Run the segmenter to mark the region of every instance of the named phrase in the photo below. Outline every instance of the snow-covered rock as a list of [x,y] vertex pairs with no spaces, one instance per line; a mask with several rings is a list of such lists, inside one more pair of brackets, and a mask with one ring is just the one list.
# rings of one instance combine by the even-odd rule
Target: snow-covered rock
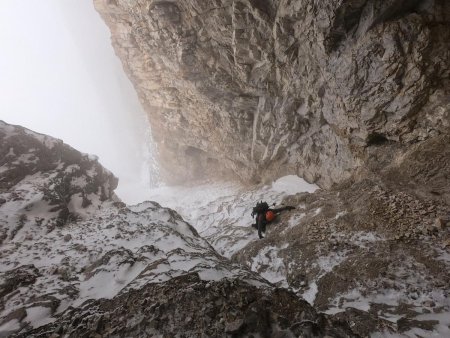
[[[238,278],[254,285],[269,287],[268,283],[256,275],[232,265],[229,261],[218,255],[206,241],[200,237],[194,229],[172,210],[163,208],[155,203],[147,202],[136,207],[124,208],[107,207],[85,221],[75,222],[26,242],[13,240],[3,245],[1,249],[2,256],[0,268],[1,279],[5,281],[0,290],[3,297],[2,306],[0,331],[15,328],[27,328],[36,327],[55,320],[55,316],[70,307],[77,307],[87,300],[106,298],[110,299],[121,293],[134,289],[138,290],[149,283],[161,283],[189,273],[196,273],[202,280],[214,281],[226,278]],[[28,315],[18,318],[14,314],[21,312]],[[71,239],[65,240],[69,234]]]
[[[450,226],[434,227],[436,217],[447,214],[448,206],[433,199],[422,197],[393,185],[366,180],[331,191],[319,191],[313,194],[301,194],[287,198],[283,201],[298,208],[281,216],[279,221],[269,225],[265,239],[251,242],[233,255],[232,260],[241,263],[277,285],[290,289],[319,310],[356,323],[367,322],[363,327],[355,326],[354,330],[363,336],[377,332],[379,337],[390,336],[390,332],[396,332],[395,337],[450,337],[450,296],[449,292],[450,278],[450,250],[445,244],[450,238]],[[374,325],[382,319],[386,321],[382,326]]]
[[353,334],[348,326],[333,322],[333,317],[319,314],[307,303],[291,292],[278,289],[262,277],[218,254],[208,242],[173,210],[161,207],[157,202],[146,202],[128,207],[118,201],[113,192],[118,180],[100,165],[95,158],[79,153],[58,140],[34,133],[26,129],[1,123],[0,128],[2,160],[0,222],[4,236],[0,249],[0,337],[15,335],[25,337],[70,336],[175,336],[181,333],[186,337],[209,336],[239,336],[258,335],[262,337],[319,336],[349,337]]
[[112,203],[120,200],[113,194],[118,182],[115,176],[100,165],[97,159],[79,152],[61,141],[45,135],[39,134],[22,127],[9,125],[0,120],[0,243],[7,243],[13,240],[20,242],[29,241],[40,235],[78,219],[84,219],[95,213],[105,201]]
[[[447,244],[450,239],[450,226],[446,201],[447,191],[441,181],[450,159],[447,149],[443,149],[441,167],[436,165],[434,151],[425,152],[419,148],[407,161],[420,160],[423,166],[433,162],[434,171],[424,168],[420,170],[424,178],[416,175],[414,185],[403,185],[403,178],[392,182],[386,177],[396,166],[387,167],[377,180],[367,179],[357,183],[341,186],[331,191],[321,190],[309,193],[311,186],[299,184],[301,180],[287,177],[263,187],[242,187],[235,184],[217,182],[193,187],[161,188],[154,193],[154,198],[175,209],[196,228],[199,233],[212,244],[218,252],[247,267],[275,285],[291,290],[317,308],[342,320],[357,322],[354,331],[363,336],[371,334],[387,335],[391,332],[407,337],[426,336],[449,336],[450,305],[448,287],[450,283],[450,249]],[[295,210],[283,212],[276,221],[268,225],[265,239],[259,241],[250,216],[253,205],[260,200],[295,206]],[[438,195],[429,193],[430,189],[444,193]],[[280,186],[289,187],[283,191],[278,190]]]
[[[2,162],[1,182],[0,223],[6,234],[0,249],[0,337],[16,334],[21,337],[78,336],[176,336],[182,334],[187,337],[208,336],[314,337],[391,336],[449,336],[449,299],[450,267],[448,209],[448,188],[442,186],[448,167],[448,149],[442,149],[442,160],[436,164],[433,151],[421,145],[404,160],[420,171],[414,175],[414,185],[405,184],[403,178],[392,180],[390,174],[406,171],[394,163],[374,178],[370,176],[329,191],[320,190],[295,176],[284,177],[267,186],[243,187],[234,183],[208,183],[193,187],[160,188],[148,194],[155,201],[128,206],[117,201],[112,189],[115,178],[94,159],[79,153],[56,140],[3,124],[2,138],[7,161]],[[53,202],[45,196],[59,190],[66,201],[86,192],[81,181],[94,172],[98,173],[97,198],[90,194],[91,206],[68,209],[75,215],[58,224],[59,214],[52,211]],[[253,205],[260,200],[297,207],[282,213],[267,228],[265,239],[258,239],[250,215]],[[43,145],[39,153],[43,159],[37,161],[17,146],[30,139]],[[66,190],[46,182],[53,177],[70,178],[71,188]],[[42,213],[44,228],[27,220],[37,210]],[[64,151],[53,153],[59,147],[74,153],[84,166],[68,160]],[[10,212],[15,218],[26,212],[22,227],[12,227]],[[57,163],[38,169],[34,166],[52,156],[58,158]],[[81,167],[75,178],[68,168]],[[428,171],[431,164],[440,170]],[[157,202],[177,210],[161,207]],[[318,314],[312,305],[324,313]],[[21,205],[34,201],[26,208]]]

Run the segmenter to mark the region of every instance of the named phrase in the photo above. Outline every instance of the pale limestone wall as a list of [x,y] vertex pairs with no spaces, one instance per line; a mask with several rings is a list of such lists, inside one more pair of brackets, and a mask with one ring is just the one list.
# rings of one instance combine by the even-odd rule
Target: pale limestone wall
[[450,6],[445,0],[360,0],[356,1],[270,0],[188,0],[156,1],[94,0],[97,9],[111,29],[113,45],[137,91],[148,114],[159,149],[161,165],[165,178],[173,182],[197,177],[226,175],[230,170],[245,181],[271,179],[284,174],[295,173],[326,188],[346,179],[366,163],[368,146],[383,144],[389,152],[391,146],[404,152],[412,144],[449,130]]

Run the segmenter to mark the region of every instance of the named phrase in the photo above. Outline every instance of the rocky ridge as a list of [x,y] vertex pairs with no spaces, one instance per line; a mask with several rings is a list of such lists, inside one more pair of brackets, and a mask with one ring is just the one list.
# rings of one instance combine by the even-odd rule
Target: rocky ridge
[[33,132],[23,127],[10,125],[0,120],[0,243],[13,241],[32,240],[34,236],[50,231],[69,222],[85,218],[96,212],[105,201],[120,201],[114,194],[118,181],[114,175],[100,165],[96,157],[81,153],[62,142],[49,136]]
[[397,153],[396,162],[417,143],[447,132],[450,125],[449,101],[450,55],[450,4],[444,0],[364,0],[360,1],[270,0],[159,1],[94,0],[95,6],[111,30],[113,45],[137,91],[149,118],[159,150],[161,167],[166,180],[181,182],[197,177],[237,174],[244,182],[275,179],[286,174],[296,174],[325,188],[344,181],[367,166],[379,144],[385,145],[384,151]]

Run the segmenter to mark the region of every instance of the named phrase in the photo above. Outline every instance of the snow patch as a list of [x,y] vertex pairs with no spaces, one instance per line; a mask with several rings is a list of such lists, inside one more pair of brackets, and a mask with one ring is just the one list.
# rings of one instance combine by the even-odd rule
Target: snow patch
[[318,291],[318,287],[316,282],[314,280],[309,286],[307,291],[302,294],[302,298],[306,300],[309,304],[314,304],[315,299]]
[[113,265],[110,271],[101,271],[97,273],[91,278],[82,282],[79,287],[80,291],[79,300],[73,305],[76,306],[81,304],[88,299],[108,298],[108,299],[112,298],[119,293],[119,291],[127,285],[143,271],[146,265],[140,262],[133,264],[123,264],[117,267]]
[[335,219],[337,220],[343,216],[347,214],[347,211],[343,211],[339,212],[336,214]]
[[55,321],[55,319],[50,317],[51,313],[51,309],[47,307],[39,306],[35,307],[27,308],[26,311],[27,315],[26,320],[30,322],[30,325],[34,328],[36,328],[47,324]]
[[319,188],[317,185],[308,183],[304,179],[299,177],[295,175],[290,175],[280,178],[272,183],[272,190],[280,193],[284,193],[288,195],[294,195],[298,193],[305,192],[313,193]]

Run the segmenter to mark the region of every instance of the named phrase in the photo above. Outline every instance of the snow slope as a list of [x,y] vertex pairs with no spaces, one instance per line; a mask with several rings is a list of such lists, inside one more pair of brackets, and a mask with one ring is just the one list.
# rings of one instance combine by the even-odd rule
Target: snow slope
[[[228,301],[225,289],[247,296],[248,290],[264,299],[259,310],[267,308],[265,296],[272,295],[274,307],[287,298],[317,320],[317,314],[300,297],[330,315],[322,317],[337,323],[350,322],[352,332],[359,335],[414,337],[426,336],[449,337],[450,304],[448,300],[450,226],[443,220],[432,226],[436,215],[445,212],[444,208],[424,199],[404,193],[394,194],[369,181],[337,191],[323,191],[295,176],[286,176],[267,186],[246,187],[230,182],[209,182],[193,187],[161,187],[150,192],[146,198],[157,201],[128,206],[118,201],[113,191],[118,182],[112,174],[100,166],[95,158],[78,152],[59,141],[21,128],[0,123],[0,241],[0,337],[19,331],[24,338],[30,331],[38,337],[57,330],[78,335],[77,321],[72,321],[72,313],[81,318],[92,318],[92,327],[84,324],[83,331],[110,334],[109,328],[98,326],[104,311],[115,316],[117,306],[127,313],[115,317],[121,324],[113,330],[132,328],[137,335],[144,334],[139,319],[149,323],[151,332],[172,335],[187,323],[184,317],[199,296],[195,290],[209,288],[208,295],[216,303],[208,305],[210,313],[222,313],[213,330],[238,333],[245,327],[252,332],[271,332],[267,327],[252,328],[257,321],[247,306],[253,307],[255,300],[244,303],[241,297]],[[264,239],[258,239],[250,213],[254,205],[261,200],[280,205],[294,205],[296,210],[283,212],[268,228]],[[166,322],[168,315],[174,326],[163,330],[141,313],[161,306],[136,307],[130,314],[127,299],[140,296],[142,290],[173,306],[173,316],[162,305],[153,318]],[[204,305],[200,301],[196,331],[203,333]],[[229,318],[229,313],[241,306],[247,319]],[[177,296],[187,302],[182,316],[178,315]],[[298,336],[305,333],[294,326],[288,328]],[[279,298],[278,287],[291,291]],[[303,316],[303,312],[292,317],[295,322]],[[236,279],[246,284],[235,288]],[[216,298],[225,292],[225,300]],[[171,290],[168,297],[161,290]],[[176,210],[161,207],[157,202]]]
[[24,332],[51,323],[68,308],[78,308],[88,301],[99,299],[111,299],[117,296],[153,283],[164,283],[182,275],[195,274],[203,281],[219,281],[223,279],[238,279],[253,286],[264,289],[270,288],[270,284],[259,276],[237,266],[217,253],[206,240],[199,236],[196,230],[171,209],[164,208],[155,202],[147,202],[127,207],[117,199],[113,192],[118,180],[99,164],[95,157],[80,153],[58,140],[25,129],[0,122],[0,227],[2,243],[0,247],[0,336],[7,336],[13,332]]

